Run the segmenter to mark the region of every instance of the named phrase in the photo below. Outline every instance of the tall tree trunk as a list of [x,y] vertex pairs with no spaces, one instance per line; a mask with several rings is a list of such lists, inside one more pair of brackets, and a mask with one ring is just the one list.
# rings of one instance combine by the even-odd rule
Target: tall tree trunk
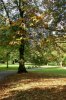
[[18,73],[23,73],[27,72],[25,66],[24,55],[25,43],[24,39],[22,39],[21,42],[19,49],[20,59],[19,60],[19,64]]
[[[19,63],[18,73],[23,73],[27,72],[26,68],[25,67],[24,55],[25,45],[25,40],[24,39],[25,35],[22,34],[22,38],[21,43],[19,48],[19,52],[20,56]],[[21,2],[22,3],[24,3],[20,0],[19,2],[19,6],[18,9],[19,7],[20,17],[23,18],[25,17],[23,16],[24,14],[24,10],[21,9]],[[25,6],[23,4],[22,5]]]

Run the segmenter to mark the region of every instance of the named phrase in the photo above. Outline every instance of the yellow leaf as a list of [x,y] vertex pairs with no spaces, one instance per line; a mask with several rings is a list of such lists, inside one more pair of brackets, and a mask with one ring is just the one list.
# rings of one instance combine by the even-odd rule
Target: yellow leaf
[[30,26],[33,26],[33,23],[31,23]]

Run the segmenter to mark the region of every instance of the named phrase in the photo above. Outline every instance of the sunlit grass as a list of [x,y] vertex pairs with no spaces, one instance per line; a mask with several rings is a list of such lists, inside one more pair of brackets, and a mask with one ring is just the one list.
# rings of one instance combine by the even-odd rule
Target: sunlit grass
[[8,69],[6,64],[0,64],[0,71],[6,70],[4,71],[9,70],[17,70],[18,69],[18,65],[8,65]]
[[35,70],[31,70],[34,72],[48,74],[46,75],[50,74],[48,75],[53,75],[58,76],[58,75],[62,76],[66,76],[66,69],[61,68],[57,67],[53,68],[52,67],[50,68],[43,68]]
[[[50,67],[49,69],[49,66],[46,68],[47,67],[43,68],[40,67],[36,68],[32,66],[31,68],[31,64],[29,64],[27,65],[26,63],[26,70],[29,72],[42,73],[49,75],[47,74],[52,75],[58,76],[58,75],[62,76],[66,76],[66,69],[64,69],[60,67]],[[18,64],[15,64],[9,65],[8,69],[7,66],[4,64],[0,64],[0,71],[13,70],[18,70]]]

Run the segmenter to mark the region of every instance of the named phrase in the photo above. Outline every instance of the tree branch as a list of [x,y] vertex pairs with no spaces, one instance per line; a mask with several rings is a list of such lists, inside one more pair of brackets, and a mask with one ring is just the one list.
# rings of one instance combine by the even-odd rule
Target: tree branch
[[9,20],[10,26],[11,24],[10,17],[5,4],[3,0],[1,0],[1,1],[3,5],[7,16]]

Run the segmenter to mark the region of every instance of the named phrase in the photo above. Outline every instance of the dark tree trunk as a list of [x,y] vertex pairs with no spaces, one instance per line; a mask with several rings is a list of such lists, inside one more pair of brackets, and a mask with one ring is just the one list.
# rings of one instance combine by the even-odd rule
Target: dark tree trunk
[[7,69],[9,67],[8,64],[9,57],[9,53],[7,53]]
[[7,60],[7,69],[8,67],[8,58]]
[[[23,33],[22,33],[22,40],[21,40],[21,43],[19,48],[20,59],[19,59],[19,68],[18,68],[18,73],[24,73],[27,72],[25,67],[25,61],[24,61],[24,49],[25,49],[25,41],[24,38],[25,36],[23,35]],[[21,9],[21,0],[19,1],[19,5],[18,8],[19,8],[20,16],[21,18],[24,18],[23,14],[24,15],[24,10]],[[23,4],[22,5],[24,6]],[[23,3],[23,2],[22,2]]]
[[23,73],[27,72],[25,66],[24,55],[25,43],[24,39],[22,39],[21,42],[19,50],[20,55],[19,64],[18,73]]

